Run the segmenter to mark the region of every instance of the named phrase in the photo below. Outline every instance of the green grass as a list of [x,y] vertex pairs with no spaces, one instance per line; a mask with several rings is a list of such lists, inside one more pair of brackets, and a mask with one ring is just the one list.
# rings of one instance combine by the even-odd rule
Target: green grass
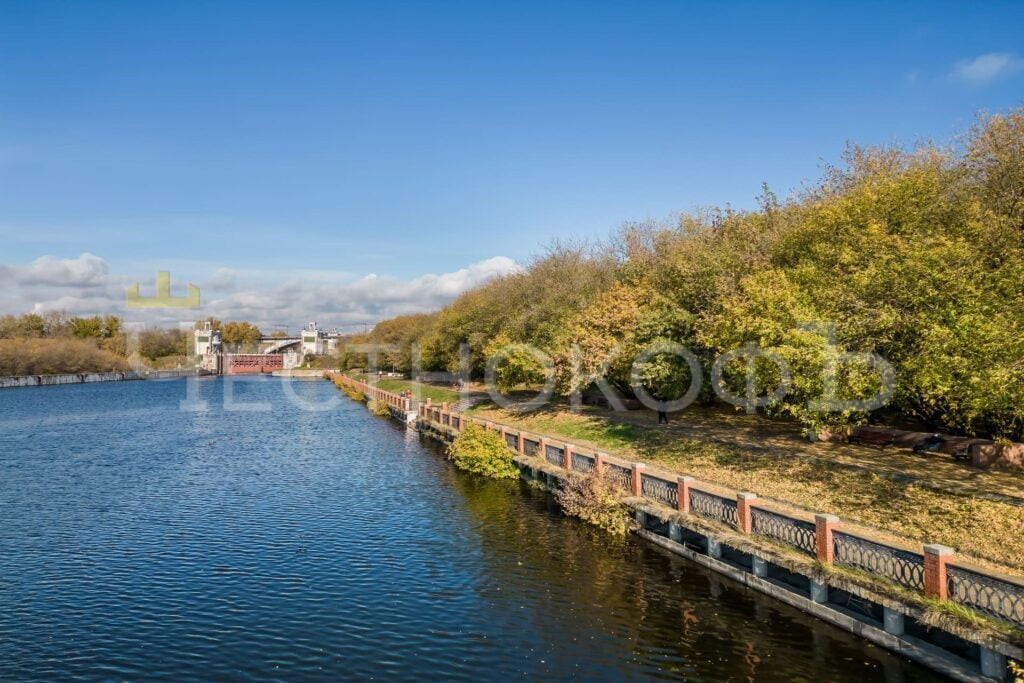
[[[413,396],[417,397],[417,386],[419,391],[419,397],[423,400],[430,399],[435,403],[456,403],[460,398],[459,393],[453,390],[407,380],[388,378],[383,378],[378,381],[376,386],[383,390],[395,393],[399,393],[409,390],[413,391]],[[367,380],[365,374],[351,374],[353,378],[366,382]]]

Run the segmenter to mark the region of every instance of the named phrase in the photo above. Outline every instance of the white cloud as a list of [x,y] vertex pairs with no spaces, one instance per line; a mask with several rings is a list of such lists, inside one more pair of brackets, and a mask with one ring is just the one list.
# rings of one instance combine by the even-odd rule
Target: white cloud
[[[347,274],[324,271],[296,271],[288,279],[253,277],[251,272],[226,268],[212,268],[209,277],[200,280],[202,307],[197,311],[186,309],[153,310],[126,309],[125,288],[138,281],[139,277],[112,274],[106,260],[88,253],[74,259],[40,258],[28,265],[0,264],[0,314],[62,310],[73,315],[115,314],[132,321],[171,325],[175,322],[207,317],[250,320],[268,329],[284,324],[294,330],[313,319],[325,327],[371,324],[396,315],[428,311],[442,307],[463,292],[494,277],[516,272],[520,267],[511,259],[499,255],[448,273],[426,274],[407,280],[372,273],[356,280]],[[185,281],[177,279],[172,270],[172,294],[184,295]],[[153,280],[144,277],[141,286],[144,297],[153,287]]]
[[1024,61],[1011,53],[988,53],[976,57],[972,59],[962,60],[956,63],[950,75],[952,79],[974,86],[981,86],[986,85],[998,79],[1020,71],[1024,68]]
[[76,259],[58,259],[47,256],[40,257],[27,266],[4,266],[0,274],[7,274],[17,285],[29,285],[63,287],[90,287],[99,286],[104,283],[109,272],[108,264],[100,257],[88,253],[84,253]]

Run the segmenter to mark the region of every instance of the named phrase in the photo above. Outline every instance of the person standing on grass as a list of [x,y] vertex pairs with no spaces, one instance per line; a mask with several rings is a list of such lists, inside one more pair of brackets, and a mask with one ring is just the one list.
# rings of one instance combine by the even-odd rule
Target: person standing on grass
[[658,424],[668,424],[667,409],[666,403],[664,399],[659,399],[657,404],[658,418]]

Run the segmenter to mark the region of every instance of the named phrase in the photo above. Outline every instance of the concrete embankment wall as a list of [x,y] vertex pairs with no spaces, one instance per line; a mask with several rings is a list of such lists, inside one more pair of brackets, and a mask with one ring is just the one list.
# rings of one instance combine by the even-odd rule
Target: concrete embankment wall
[[79,373],[48,375],[36,375],[0,377],[0,389],[91,383],[142,380],[152,380],[175,379],[193,376],[198,376],[199,372],[195,370],[168,370],[170,371],[136,372]]

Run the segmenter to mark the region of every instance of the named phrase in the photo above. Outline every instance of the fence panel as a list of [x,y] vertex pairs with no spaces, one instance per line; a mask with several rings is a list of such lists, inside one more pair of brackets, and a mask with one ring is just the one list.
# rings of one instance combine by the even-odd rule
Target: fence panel
[[547,443],[545,450],[545,459],[550,463],[561,467],[564,463],[564,449]]
[[675,508],[678,504],[678,486],[676,482],[668,481],[652,475],[642,474],[641,479],[642,493],[644,497],[647,497]]
[[595,458],[574,452],[572,455],[572,470],[586,473],[590,473],[595,471],[596,462]]
[[811,555],[816,556],[816,530],[814,524],[804,521],[777,514],[761,508],[752,507],[752,532],[784,543]]
[[613,463],[607,463],[605,470],[605,479],[630,491],[632,484],[632,470]]
[[834,545],[834,561],[879,575],[916,590],[924,590],[924,564],[922,555],[878,543],[837,531],[833,533]]
[[690,488],[690,511],[700,516],[732,526],[736,526],[738,522],[737,507],[736,501],[725,498],[697,489]]
[[947,564],[948,595],[950,600],[966,605],[995,618],[1020,626],[1024,626],[1024,586],[974,572],[965,568]]

